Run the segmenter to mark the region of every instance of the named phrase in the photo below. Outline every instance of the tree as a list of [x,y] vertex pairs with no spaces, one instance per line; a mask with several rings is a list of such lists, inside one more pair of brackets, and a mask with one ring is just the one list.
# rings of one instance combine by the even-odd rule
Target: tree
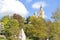
[[[14,36],[13,37],[13,39],[15,35],[18,36],[20,29],[19,28],[19,24],[17,20],[7,16],[6,16],[2,18],[2,21],[4,24],[5,35],[8,39],[12,39],[10,37]],[[17,32],[17,30],[18,30],[18,31]]]
[[4,23],[5,26],[9,20],[9,16],[4,16],[1,21]]
[[21,16],[17,14],[14,14],[13,17],[15,19],[19,22],[19,27],[22,28],[24,27],[24,18]]
[[29,20],[28,24],[26,26],[26,34],[29,38],[33,38],[35,40],[40,40],[38,39],[42,40],[46,40],[45,39],[47,36],[47,26],[46,28],[45,20],[41,18],[37,18],[37,17],[32,16],[27,20]]
[[[7,29],[11,34],[10,38],[11,37],[13,37],[13,38],[17,37],[18,39],[19,30],[20,32],[18,21],[15,19],[10,19],[7,25],[10,27]],[[17,32],[17,30],[18,30],[18,31]]]
[[52,23],[51,27],[50,27],[52,31],[51,33],[52,35],[50,36],[54,36],[51,38],[54,40],[60,40],[59,38],[60,36],[60,30],[59,32],[60,28],[60,7],[58,7],[58,8],[52,15],[52,17],[54,20]]
[[56,11],[53,13],[52,14],[53,16],[52,17],[55,21],[60,22],[60,7],[58,7]]
[[4,27],[4,31],[6,32],[8,28],[8,25],[7,25],[9,21],[9,16],[4,16],[1,21],[2,23],[3,21]]
[[[12,33],[12,35],[18,35],[19,31],[19,26],[18,21],[14,19],[10,19],[7,25],[9,26],[8,30],[10,30],[8,31]],[[18,30],[18,31],[17,32],[17,30]]]
[[49,21],[47,21],[47,25],[48,29],[47,34],[48,32],[48,36],[47,36],[49,40],[54,40],[54,37],[56,37],[58,31],[58,27],[57,27],[56,23]]

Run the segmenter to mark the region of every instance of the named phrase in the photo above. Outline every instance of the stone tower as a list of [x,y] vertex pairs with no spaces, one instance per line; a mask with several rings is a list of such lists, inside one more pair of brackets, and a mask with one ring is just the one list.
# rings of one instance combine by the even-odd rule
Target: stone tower
[[44,11],[42,6],[41,4],[38,16],[42,18],[45,18],[44,13]]

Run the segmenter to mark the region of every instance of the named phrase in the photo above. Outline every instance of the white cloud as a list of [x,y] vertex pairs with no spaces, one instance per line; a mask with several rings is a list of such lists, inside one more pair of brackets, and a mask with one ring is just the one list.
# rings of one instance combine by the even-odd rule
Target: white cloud
[[32,0],[26,0],[26,2],[30,3]]
[[19,1],[17,0],[0,0],[0,15],[4,16],[7,15],[13,15],[11,14],[16,13],[24,17],[28,14],[28,12],[24,5]]
[[38,7],[39,9],[42,4],[42,7],[46,7],[47,5],[47,3],[40,1],[42,2],[37,2],[33,4],[32,3],[32,8],[38,9]]

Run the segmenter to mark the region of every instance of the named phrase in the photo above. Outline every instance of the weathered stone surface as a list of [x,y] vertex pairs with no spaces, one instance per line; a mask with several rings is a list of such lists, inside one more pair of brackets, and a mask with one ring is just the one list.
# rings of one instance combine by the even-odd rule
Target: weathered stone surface
[[26,36],[23,29],[22,28],[19,34],[19,40],[26,40]]

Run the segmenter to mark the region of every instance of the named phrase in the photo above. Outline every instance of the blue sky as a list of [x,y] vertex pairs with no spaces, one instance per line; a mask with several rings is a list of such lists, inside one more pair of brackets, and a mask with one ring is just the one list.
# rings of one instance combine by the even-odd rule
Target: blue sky
[[[6,15],[12,15],[13,13],[16,13],[24,17],[32,16],[34,14],[34,12],[38,12],[39,11],[39,7],[41,3],[43,6],[45,14],[47,17],[46,17],[47,19],[51,19],[51,16],[52,16],[52,12],[54,12],[60,4],[60,0],[0,0],[0,18]],[[36,3],[37,3],[37,4]],[[36,6],[37,5],[37,6]]]
[[36,11],[37,13],[39,11],[39,7],[38,9],[34,9],[32,8],[32,4],[36,3],[37,2],[44,2],[48,5],[45,7],[44,8],[45,14],[49,20],[50,18],[51,20],[52,12],[54,12],[60,4],[60,0],[32,0],[29,2],[26,0],[20,0],[25,6],[28,10],[29,11],[29,15],[27,16],[34,15],[32,14]]

